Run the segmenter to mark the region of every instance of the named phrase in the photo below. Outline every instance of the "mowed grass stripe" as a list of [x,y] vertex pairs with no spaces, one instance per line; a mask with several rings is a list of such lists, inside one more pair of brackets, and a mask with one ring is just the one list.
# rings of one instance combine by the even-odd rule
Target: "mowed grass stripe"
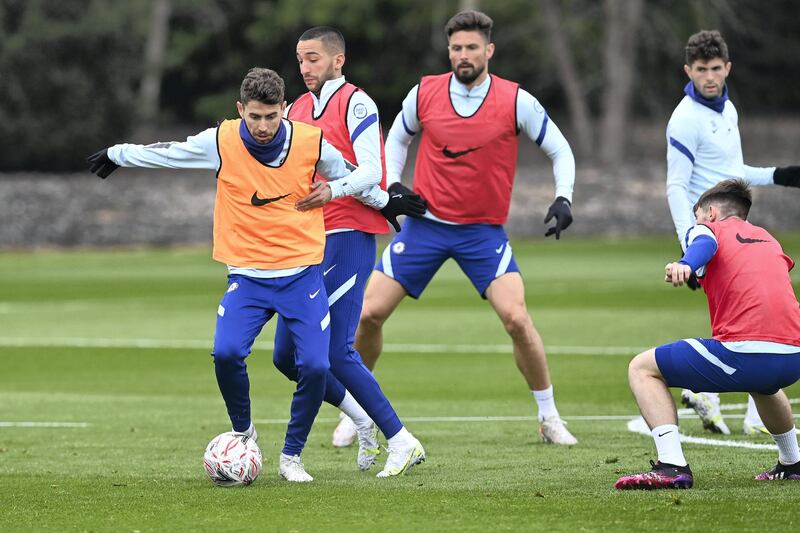
[[[84,348],[185,349],[206,349],[210,347],[210,341],[182,339],[136,339],[75,337],[64,338],[0,337],[0,346],[13,347],[61,347]],[[509,354],[513,352],[511,344],[499,345],[429,344],[400,344],[386,343],[383,348],[384,352],[403,353],[429,353],[446,354],[450,353],[467,354]],[[547,345],[545,351],[555,354],[602,355],[628,355],[635,354],[645,349],[644,347],[619,346],[557,346]],[[253,347],[261,349],[273,349],[273,342],[257,341]]]

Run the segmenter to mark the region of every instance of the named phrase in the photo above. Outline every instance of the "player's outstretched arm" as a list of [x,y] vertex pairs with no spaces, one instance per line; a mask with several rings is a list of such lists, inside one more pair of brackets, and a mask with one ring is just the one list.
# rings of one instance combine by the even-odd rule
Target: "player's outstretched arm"
[[554,217],[556,221],[555,225],[549,228],[545,234],[545,237],[555,234],[557,240],[560,239],[560,233],[571,225],[573,218],[571,212],[571,204],[569,200],[559,195],[554,201],[549,208],[543,223],[548,224]]
[[217,170],[220,163],[216,145],[216,128],[210,128],[193,136],[189,136],[184,142],[159,142],[147,145],[131,144],[118,144],[101,150],[88,157],[89,170],[104,179],[119,167],[194,169]]

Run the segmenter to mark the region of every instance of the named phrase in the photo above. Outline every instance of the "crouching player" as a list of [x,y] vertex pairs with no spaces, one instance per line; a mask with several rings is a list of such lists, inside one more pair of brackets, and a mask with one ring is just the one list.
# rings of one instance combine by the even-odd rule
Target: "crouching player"
[[746,221],[751,204],[751,194],[746,182],[737,179],[722,181],[702,195],[693,208],[698,223],[686,234],[687,247],[682,260],[666,265],[665,281],[680,287],[695,271],[707,295],[712,328],[712,339],[686,339],[645,351],[634,358],[629,365],[629,383],[642,415],[652,432],[658,456],[650,471],[620,478],[615,486],[620,489],[691,488],[694,476],[683,454],[679,438],[676,409],[668,386],[713,392],[748,392],[754,398],[759,414],[778,446],[778,462],[775,467],[757,476],[757,480],[787,479],[800,481],[800,454],[790,404],[782,389],[800,380],[800,310],[788,272],[795,264],[784,253],[779,243],[765,230]]

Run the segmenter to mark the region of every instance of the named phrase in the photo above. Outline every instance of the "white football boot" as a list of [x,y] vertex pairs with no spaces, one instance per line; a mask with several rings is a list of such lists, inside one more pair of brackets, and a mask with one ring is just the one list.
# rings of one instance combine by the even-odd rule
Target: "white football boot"
[[281,453],[279,461],[279,473],[281,477],[291,482],[309,482],[313,481],[313,477],[306,472],[303,464],[300,459],[300,456],[288,456]]
[[337,448],[348,447],[353,445],[358,437],[358,431],[356,426],[352,419],[343,413],[340,413],[340,421],[333,433],[332,440],[332,445]]
[[240,432],[236,432],[234,429],[230,430],[234,433],[246,435],[252,439],[257,442],[258,438],[258,435],[253,423],[251,422],[250,426],[247,430]]
[[762,423],[750,422],[748,420],[744,420],[742,430],[744,435],[750,436],[761,435],[761,434],[770,435],[770,433],[767,429]]
[[753,396],[748,396],[748,404],[743,423],[743,432],[745,435],[752,436],[763,434],[770,435],[762,420],[752,397]]
[[359,447],[357,461],[359,469],[363,471],[368,470],[375,462],[376,458],[380,453],[380,447],[378,439],[378,429],[374,422],[367,429],[358,431],[358,435]]
[[701,420],[704,428],[714,433],[718,433],[726,435],[730,435],[730,430],[723,419],[720,408],[720,400],[718,394],[696,393],[687,389],[683,389],[681,395],[681,401],[684,406],[691,408],[697,413]]
[[376,477],[380,478],[384,478],[396,476],[404,474],[414,466],[425,461],[426,457],[425,452],[420,442],[412,436],[406,444],[397,447],[391,446],[388,447],[388,455],[386,463],[382,471],[378,473]]
[[566,422],[557,416],[550,416],[543,419],[540,424],[539,433],[542,439],[545,443],[549,443],[563,445],[575,445],[578,441],[569,431],[565,426]]

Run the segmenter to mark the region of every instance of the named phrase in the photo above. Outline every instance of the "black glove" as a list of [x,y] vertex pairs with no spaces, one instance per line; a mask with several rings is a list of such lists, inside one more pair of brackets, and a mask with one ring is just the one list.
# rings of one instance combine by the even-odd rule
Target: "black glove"
[[689,279],[687,281],[687,286],[690,290],[694,291],[698,290],[701,286],[695,272],[691,272]]
[[568,228],[573,220],[570,207],[571,205],[570,201],[563,197],[558,196],[548,209],[544,222],[546,225],[554,216],[556,219],[556,225],[549,228],[545,234],[545,238],[555,233],[556,239],[560,239],[560,232]]
[[790,187],[800,187],[800,166],[789,166],[787,167],[782,167],[776,168],[773,175],[774,184]]
[[381,210],[382,215],[389,221],[394,228],[396,232],[400,232],[401,228],[396,216],[405,215],[420,219],[425,213],[427,209],[427,203],[423,198],[398,182],[389,186],[388,190],[389,196],[389,201],[385,207]]
[[103,149],[88,157],[87,160],[90,165],[90,172],[97,174],[100,178],[104,179],[120,166],[110,160],[107,154],[107,149]]

